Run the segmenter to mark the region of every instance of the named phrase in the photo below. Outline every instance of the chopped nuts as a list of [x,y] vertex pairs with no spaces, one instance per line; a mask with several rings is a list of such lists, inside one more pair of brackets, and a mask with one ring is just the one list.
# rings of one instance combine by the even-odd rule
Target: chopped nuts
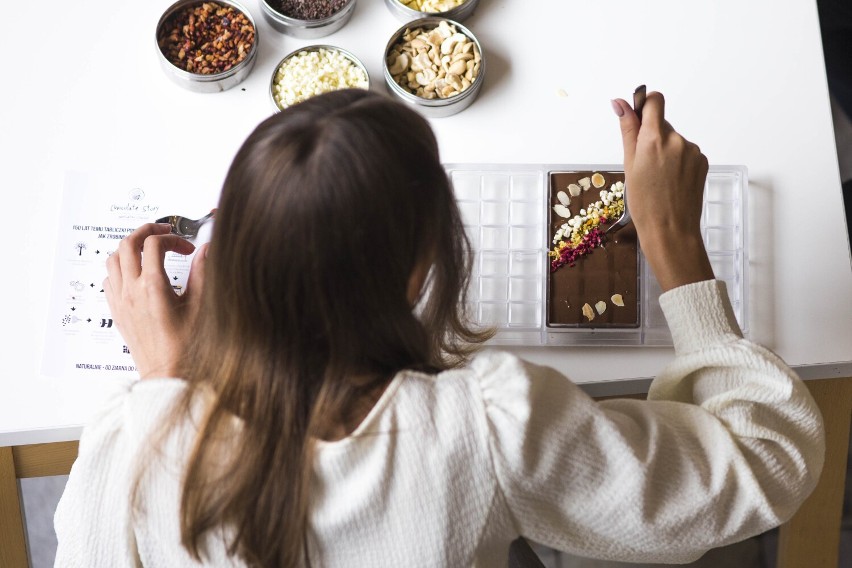
[[560,202],[562,205],[566,206],[566,207],[570,205],[570,199],[568,195],[563,191],[559,191],[557,194],[557,198]]
[[414,29],[406,28],[401,41],[392,47],[386,58],[388,70],[395,82],[409,92],[425,99],[447,98],[457,95],[469,88],[477,79],[481,66],[481,55],[474,41],[464,34],[457,32],[456,27],[444,19],[437,27],[430,29],[420,27]]
[[594,187],[599,189],[603,187],[606,183],[604,176],[596,171],[591,177],[591,182]]
[[621,294],[615,294],[611,296],[611,300],[613,304],[617,306],[622,307],[624,306],[624,302]]
[[601,315],[606,311],[607,305],[604,301],[599,301],[595,303],[595,308],[599,315]]
[[255,42],[255,29],[248,17],[242,12],[229,5],[224,5],[213,2],[200,2],[185,7],[171,14],[164,22],[158,33],[158,46],[168,61],[180,69],[192,73],[206,75],[218,74],[229,70],[248,56]]
[[582,308],[582,314],[589,320],[587,321],[591,321],[595,318],[595,314],[591,307],[588,303],[585,303]]
[[[602,243],[604,236],[602,226],[620,217],[624,210],[624,184],[616,181],[608,191],[601,191],[600,200],[588,204],[586,208],[581,208],[578,215],[571,217],[565,217],[567,221],[558,227],[552,239],[553,246],[547,255],[551,258],[551,272],[564,265],[573,266],[577,259],[589,253]],[[571,213],[567,209],[562,213]],[[576,188],[581,186],[572,183]]]

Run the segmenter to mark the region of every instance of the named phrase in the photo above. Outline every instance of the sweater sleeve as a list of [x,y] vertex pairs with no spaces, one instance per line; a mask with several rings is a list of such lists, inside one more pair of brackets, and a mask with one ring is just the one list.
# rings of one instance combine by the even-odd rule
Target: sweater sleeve
[[99,413],[83,430],[77,456],[54,516],[54,526],[58,542],[55,563],[55,568],[86,568],[92,566],[136,567],[141,565],[138,559],[130,514],[131,471],[133,462],[126,425],[126,408],[131,386],[108,401]]
[[676,358],[652,383],[648,401],[621,399],[596,403],[556,370],[534,365],[506,354],[486,354],[472,364],[482,390],[486,430],[496,478],[518,533],[548,546],[582,556],[636,562],[686,563],[695,560],[708,550],[764,532],[789,518],[814,487],[822,468],[824,445],[821,415],[805,387],[788,366],[770,351],[743,339],[730,310],[724,284],[710,280],[670,290],[659,299],[673,334]]
[[[88,568],[94,566],[125,568],[142,566],[131,499],[140,465],[150,463],[155,455],[148,444],[172,407],[177,395],[183,391],[185,383],[176,379],[153,379],[132,383],[108,400],[102,409],[84,428],[80,441],[78,454],[54,516],[54,526],[58,541],[55,568]],[[149,503],[145,505],[152,508],[157,502]]]

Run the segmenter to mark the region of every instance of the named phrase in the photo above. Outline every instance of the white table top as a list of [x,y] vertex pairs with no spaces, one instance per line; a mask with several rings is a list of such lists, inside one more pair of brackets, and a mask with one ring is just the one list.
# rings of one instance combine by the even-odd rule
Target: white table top
[[[751,305],[749,319],[752,337],[772,348],[809,378],[852,374],[852,276],[815,1],[788,2],[724,0],[636,2],[625,0],[583,2],[484,0],[466,24],[483,43],[488,69],[483,91],[473,105],[456,116],[432,120],[445,163],[620,163],[620,133],[608,99],[629,96],[640,82],[667,96],[667,117],[686,137],[698,143],[712,164],[743,164],[749,168]],[[401,24],[379,0],[360,0],[350,23],[335,34],[318,40],[300,40],[276,33],[262,18],[258,0],[245,0],[259,27],[260,57],[247,81],[219,95],[185,92],[162,75],[155,52],[154,27],[170,0],[147,2],[103,2],[72,6],[58,2],[16,3],[0,44],[7,57],[0,99],[0,173],[7,214],[2,229],[7,268],[1,285],[4,307],[3,370],[0,376],[0,446],[72,439],[116,383],[108,379],[66,380],[39,376],[64,171],[110,170],[196,177],[209,183],[214,199],[234,152],[256,124],[272,112],[267,83],[278,60],[296,47],[327,42],[348,49],[365,62],[376,90],[384,91],[380,60],[387,40]],[[646,384],[634,379],[654,376],[673,356],[666,348],[542,348],[513,349],[530,359],[555,366],[580,383],[612,386]]]

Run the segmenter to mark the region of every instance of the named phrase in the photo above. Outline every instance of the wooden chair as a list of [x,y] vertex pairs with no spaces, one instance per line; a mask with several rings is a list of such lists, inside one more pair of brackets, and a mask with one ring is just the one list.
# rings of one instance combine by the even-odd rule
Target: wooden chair
[[545,566],[527,541],[524,538],[520,537],[510,544],[508,566],[510,568],[545,568]]
[[19,479],[46,476],[67,475],[77,456],[78,450],[78,441],[38,444],[9,447],[0,447],[0,568],[28,568],[29,564],[25,526],[19,491]]

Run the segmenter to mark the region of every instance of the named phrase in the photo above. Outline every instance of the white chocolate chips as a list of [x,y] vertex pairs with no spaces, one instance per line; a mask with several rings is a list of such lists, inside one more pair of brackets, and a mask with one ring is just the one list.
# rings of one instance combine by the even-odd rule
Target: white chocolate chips
[[395,82],[404,89],[420,97],[428,99],[447,98],[457,95],[469,88],[477,79],[481,65],[481,55],[475,43],[464,34],[457,32],[455,26],[443,19],[437,27],[430,29],[422,28],[406,29],[401,41],[394,46],[387,55],[386,62],[388,70]]
[[397,0],[403,5],[414,10],[427,13],[437,13],[444,12],[462,5],[467,0]]
[[315,50],[301,51],[281,63],[276,73],[273,88],[273,97],[278,107],[282,110],[318,94],[346,88],[370,88],[367,74],[348,57],[339,51],[332,49],[320,48]]

